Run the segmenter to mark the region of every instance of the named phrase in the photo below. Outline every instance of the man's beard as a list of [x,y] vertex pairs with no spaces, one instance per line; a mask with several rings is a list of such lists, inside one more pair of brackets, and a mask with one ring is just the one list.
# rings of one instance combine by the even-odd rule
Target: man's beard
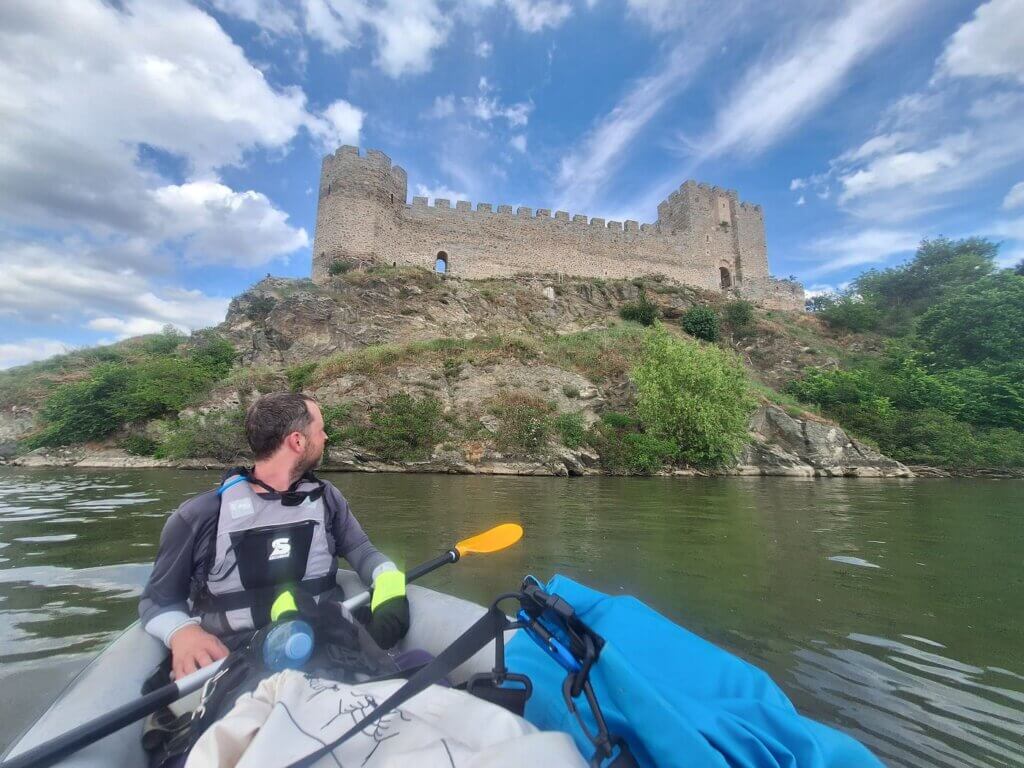
[[317,453],[310,449],[313,447],[308,445],[307,450],[297,462],[295,468],[295,474],[299,477],[316,468],[321,462],[323,455],[323,447]]

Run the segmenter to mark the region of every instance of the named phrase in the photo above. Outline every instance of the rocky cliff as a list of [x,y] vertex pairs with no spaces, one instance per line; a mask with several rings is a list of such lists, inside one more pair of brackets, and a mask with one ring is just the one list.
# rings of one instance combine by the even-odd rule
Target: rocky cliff
[[[509,400],[543,412],[547,425],[565,417],[585,430],[610,411],[628,412],[634,396],[629,374],[639,349],[640,330],[617,319],[620,307],[643,294],[657,305],[668,325],[695,304],[720,304],[722,297],[661,280],[605,281],[536,276],[478,281],[443,279],[423,270],[401,268],[352,271],[316,285],[309,281],[268,278],[235,299],[219,332],[241,352],[236,368],[204,401],[185,411],[182,417],[202,421],[237,411],[259,393],[292,386],[309,392],[333,410],[337,434],[324,464],[330,468],[364,471],[425,471],[470,473],[583,475],[607,472],[608,464],[594,448],[549,429],[535,444],[504,445],[499,404]],[[735,465],[717,470],[723,473],[806,476],[912,476],[907,468],[848,436],[841,428],[782,399],[774,391],[808,365],[836,365],[838,356],[849,353],[810,316],[757,310],[753,324],[741,333],[726,333],[722,342],[740,354],[762,395],[750,423],[750,442]],[[439,403],[445,435],[415,455],[398,459],[365,443],[368,413],[400,393]],[[171,462],[125,455],[113,440],[105,445],[40,450],[15,460],[20,464],[209,466],[233,461],[231,444],[216,451],[224,455]],[[31,409],[22,408],[0,419],[0,443],[26,430]],[[845,344],[870,345],[870,339],[855,339]],[[690,468],[675,468],[675,473],[696,473]]]

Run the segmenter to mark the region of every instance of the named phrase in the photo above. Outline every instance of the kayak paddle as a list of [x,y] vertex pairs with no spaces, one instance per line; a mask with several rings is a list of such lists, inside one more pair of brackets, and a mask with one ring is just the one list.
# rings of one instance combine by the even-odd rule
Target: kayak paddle
[[[73,753],[201,688],[222,666],[226,659],[221,659],[199,670],[74,728],[65,733],[0,763],[0,768],[44,768]],[[445,553],[406,572],[406,581],[411,582],[447,564],[454,563],[467,554],[488,554],[502,550],[518,542],[524,531],[518,524],[506,523],[461,541]],[[367,590],[344,601],[343,605],[350,611],[368,602],[372,596]]]

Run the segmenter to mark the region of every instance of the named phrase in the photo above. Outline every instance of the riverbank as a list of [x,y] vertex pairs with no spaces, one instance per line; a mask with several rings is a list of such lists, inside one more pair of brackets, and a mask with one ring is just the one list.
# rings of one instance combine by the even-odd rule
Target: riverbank
[[[750,420],[750,441],[734,464],[716,469],[673,467],[650,473],[662,476],[749,476],[812,477],[914,477],[914,472],[902,464],[884,456],[832,424],[816,420],[795,418],[777,406],[761,405]],[[449,442],[438,445],[427,459],[408,461],[390,461],[367,450],[349,446],[328,449],[322,465],[324,470],[358,472],[398,472],[482,475],[571,476],[626,474],[608,471],[597,452],[585,445],[572,448],[552,441],[535,457],[509,456],[479,440],[457,445]],[[9,461],[13,466],[30,467],[215,469],[247,463],[246,457],[165,459],[131,455],[121,448],[109,445],[41,448]]]

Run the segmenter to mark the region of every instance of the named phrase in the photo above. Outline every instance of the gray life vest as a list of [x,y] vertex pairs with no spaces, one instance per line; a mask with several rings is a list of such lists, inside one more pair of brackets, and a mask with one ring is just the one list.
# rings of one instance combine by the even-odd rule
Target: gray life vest
[[289,491],[311,494],[300,503],[288,506],[281,498],[263,498],[250,487],[247,476],[235,474],[226,479],[219,490],[220,507],[212,562],[195,602],[204,629],[220,636],[261,627],[269,621],[270,607],[284,590],[299,588],[317,597],[335,588],[337,563],[328,532],[327,513],[322,484],[304,478]]

